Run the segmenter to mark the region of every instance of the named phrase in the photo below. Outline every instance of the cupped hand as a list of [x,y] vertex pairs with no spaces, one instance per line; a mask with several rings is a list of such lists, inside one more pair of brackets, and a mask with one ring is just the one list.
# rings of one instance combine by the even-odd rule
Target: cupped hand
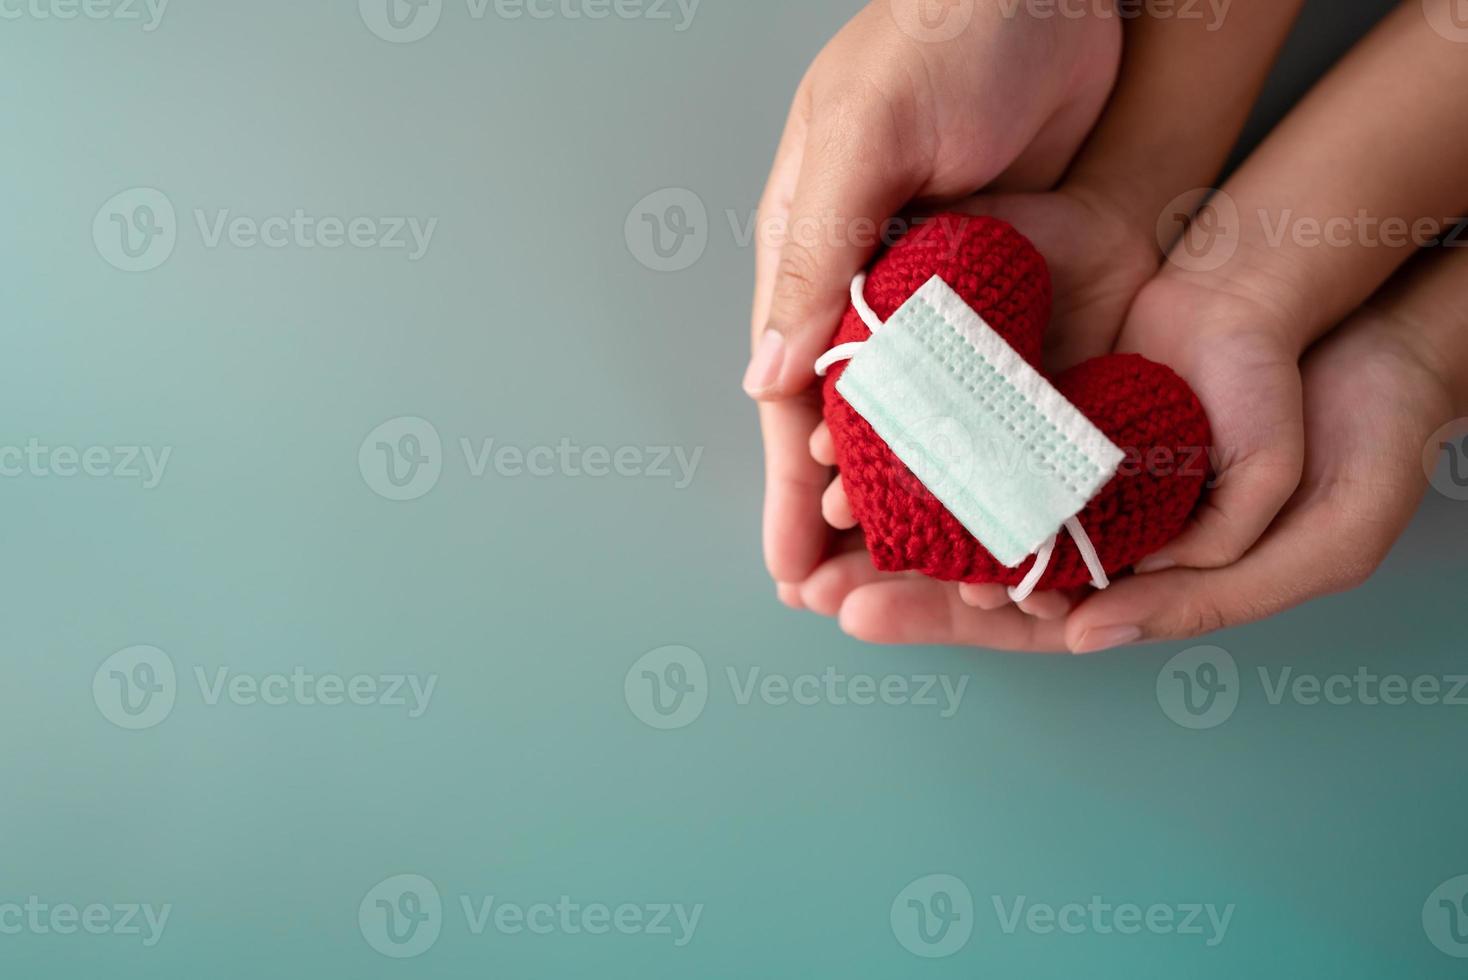
[[[1459,107],[1442,94],[1445,74],[1468,80],[1468,62],[1405,8],[1390,17],[1284,122],[1227,183],[1218,201],[1235,215],[1221,255],[1212,255],[1214,222],[1193,222],[1167,266],[1140,289],[1115,339],[1117,350],[1141,353],[1173,368],[1193,385],[1213,425],[1215,482],[1194,520],[1179,538],[1138,566],[1142,572],[1084,600],[1059,627],[1075,596],[1047,596],[1032,610],[1047,620],[1025,624],[1012,608],[995,610],[993,635],[969,635],[965,642],[1092,651],[1142,640],[1196,635],[1203,628],[1254,618],[1238,597],[1252,597],[1255,609],[1278,609],[1291,603],[1232,588],[1246,571],[1257,571],[1306,488],[1336,485],[1347,477],[1322,469],[1316,447],[1343,433],[1309,414],[1336,396],[1312,391],[1298,364],[1307,348],[1318,388],[1345,372],[1318,367],[1338,339],[1316,343],[1372,295],[1415,252],[1415,239],[1387,243],[1363,231],[1323,246],[1308,227],[1349,225],[1353,215],[1410,225],[1449,212],[1460,202],[1461,170],[1468,161],[1468,142],[1449,123]],[[958,589],[926,581],[887,581],[847,558],[845,578],[824,568],[810,581],[823,588],[811,604],[839,602],[842,622],[861,636],[899,628],[905,641],[945,642],[965,598],[983,608],[1003,601],[984,586]],[[1353,393],[1365,418],[1399,392],[1379,388]],[[1458,320],[1450,304],[1440,304],[1437,314],[1414,319],[1421,332]],[[1358,314],[1347,334],[1375,338],[1371,351],[1389,347],[1382,330],[1360,327]],[[901,611],[901,628],[883,619],[898,609],[884,604],[905,593],[914,603]],[[828,493],[828,512],[840,523],[845,517],[839,488]],[[1399,381],[1403,359],[1388,353],[1372,359],[1396,361],[1396,370],[1374,369],[1386,380]],[[1319,594],[1334,580],[1305,576],[1311,584],[1290,595]],[[1415,153],[1382,155],[1387,136]],[[1389,70],[1395,79],[1391,98],[1384,97],[1378,79]],[[1413,301],[1395,293],[1375,314]],[[1184,581],[1203,592],[1182,596],[1173,587]]]
[[810,457],[808,443],[820,419],[818,391],[812,386],[813,366],[847,302],[849,282],[883,242],[889,217],[915,202],[961,199],[984,187],[1039,191],[1056,183],[1096,121],[1115,80],[1122,32],[1115,17],[1032,17],[1022,5],[978,4],[957,34],[927,32],[913,14],[926,0],[877,0],[856,16],[819,55],[799,86],[760,206],[753,311],[754,352],[743,384],[760,405],[766,456],[764,544],[768,568],[788,601],[832,545],[819,509],[830,471]]
[[[1053,317],[1045,332],[1044,367],[1052,375],[1114,349],[1138,292],[1156,272],[1160,257],[1152,229],[1141,229],[1107,200],[1072,186],[1055,192],[1039,194],[981,195],[955,206],[954,210],[999,218],[1024,231],[1048,262],[1054,291]],[[824,486],[821,512],[833,529],[844,533],[835,552],[792,594],[803,607],[834,616],[848,593],[864,584],[912,576],[876,571],[864,549],[839,475]],[[971,605],[991,610],[1010,603],[1006,589],[996,585],[947,585]],[[1022,610],[1045,619],[1059,618],[1071,607],[1071,595],[1037,592],[1021,604]],[[810,439],[810,453],[826,474],[836,459],[828,428],[821,422]]]
[[[1250,489],[1235,496],[1243,510],[1207,509],[1197,538],[1178,541],[1179,567],[1136,576],[1088,599],[1071,616],[1064,631],[1069,648],[1084,653],[1125,643],[1188,638],[1271,616],[1309,599],[1359,586],[1374,572],[1411,519],[1427,487],[1422,455],[1430,436],[1461,407],[1468,350],[1461,337],[1467,322],[1458,299],[1468,281],[1468,259],[1451,253],[1430,254],[1304,357],[1302,373],[1304,464],[1297,487],[1265,532],[1236,561],[1199,543],[1209,536],[1226,543],[1234,534],[1253,534],[1246,493],[1269,495],[1270,464],[1261,464]],[[1270,427],[1267,409],[1243,436],[1266,446]],[[1261,383],[1262,398],[1290,380],[1280,377]],[[1291,420],[1279,420],[1274,428],[1285,438],[1294,427]],[[1279,371],[1268,365],[1260,371],[1267,377]],[[1281,484],[1291,476],[1286,472],[1273,475]]]
[[852,635],[872,642],[968,644],[1011,650],[1093,652],[1125,643],[1188,638],[1271,616],[1312,598],[1356,587],[1376,569],[1411,518],[1427,487],[1421,457],[1430,435],[1462,408],[1468,381],[1468,344],[1462,339],[1468,321],[1456,299],[1468,283],[1468,256],[1441,255],[1425,261],[1309,352],[1301,371],[1303,438],[1308,450],[1298,483],[1273,522],[1240,559],[1215,567],[1177,567],[1123,579],[1084,600],[1066,619],[1038,619],[1012,607],[988,611],[965,604],[951,585],[921,578],[875,578],[848,592],[840,606],[841,626]]

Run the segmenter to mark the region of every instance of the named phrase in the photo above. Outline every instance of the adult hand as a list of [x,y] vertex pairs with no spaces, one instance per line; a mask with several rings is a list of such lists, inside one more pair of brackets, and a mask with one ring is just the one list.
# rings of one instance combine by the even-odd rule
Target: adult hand
[[[1415,227],[1424,219],[1453,212],[1459,203],[1457,174],[1468,161],[1468,141],[1446,124],[1457,108],[1439,97],[1443,72],[1468,78],[1460,53],[1404,7],[1356,51],[1251,159],[1225,189],[1220,205],[1232,214],[1221,237],[1196,224],[1168,267],[1143,287],[1116,339],[1117,345],[1171,365],[1193,384],[1213,423],[1219,481],[1191,527],[1164,551],[1138,567],[1144,571],[1223,569],[1239,563],[1256,545],[1300,485],[1306,446],[1298,361],[1305,348],[1364,300],[1415,248],[1411,239],[1391,240],[1380,233],[1390,223]],[[1020,637],[1023,645],[1052,647],[1061,639],[1075,652],[1089,652],[1138,640],[1190,635],[1176,620],[1186,610],[1219,608],[1224,596],[1203,596],[1181,608],[1161,577],[1128,581],[1081,604],[1064,632],[1026,624],[980,644],[1007,645],[1005,638]],[[849,618],[866,622],[855,589],[882,584],[849,560],[839,589],[813,575],[825,592],[812,603],[829,606],[834,598],[859,604]],[[1075,596],[1035,597],[1025,608],[1051,621],[1066,613]],[[1361,213],[1382,216],[1346,235],[1322,239],[1310,229],[1333,228]],[[959,594],[986,609],[1002,601],[1002,590],[966,586]],[[1421,153],[1381,158],[1382,142],[1421,147]],[[1386,95],[1376,80],[1389,69],[1399,84]],[[904,627],[909,635],[927,635],[909,610]],[[1317,151],[1323,144],[1340,150],[1327,161]],[[828,500],[828,511],[841,516],[840,499]]]
[[1444,249],[1428,255],[1309,353],[1303,363],[1304,436],[1310,449],[1299,484],[1274,523],[1241,560],[1216,569],[1177,568],[1122,580],[1086,601],[1066,621],[1037,619],[1011,607],[986,612],[965,604],[950,585],[916,577],[869,582],[848,593],[840,609],[842,625],[850,634],[873,642],[979,644],[994,648],[1051,651],[1069,648],[1085,653],[1088,632],[1122,628],[1131,641],[1186,638],[1268,617],[1314,597],[1355,587],[1375,570],[1412,517],[1426,488],[1422,453],[1434,431],[1468,406],[1468,316],[1459,300],[1468,286],[1468,253]]
[[[820,418],[812,368],[847,302],[849,283],[880,245],[882,224],[913,201],[958,200],[985,186],[1019,190],[1047,188],[1059,179],[1098,117],[1112,86],[1120,53],[1121,26],[1115,17],[1033,17],[1022,5],[978,4],[956,35],[919,18],[927,0],[877,0],[857,15],[817,57],[798,89],[759,210],[753,326],[754,353],[745,377],[746,391],[759,400],[766,451],[765,551],[769,570],[787,598],[818,564],[829,543],[819,506],[829,474],[809,456],[808,441]],[[962,4],[948,14],[963,16]]]

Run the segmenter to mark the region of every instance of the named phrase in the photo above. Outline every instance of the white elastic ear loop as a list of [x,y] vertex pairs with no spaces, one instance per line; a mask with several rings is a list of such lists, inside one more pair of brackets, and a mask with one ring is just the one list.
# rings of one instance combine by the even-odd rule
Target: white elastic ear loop
[[[1106,589],[1110,583],[1095,548],[1077,518],[1072,517],[1065,522],[1064,527],[1072,536],[1091,576],[1091,584],[1098,589]],[[1021,582],[1007,591],[1012,602],[1022,602],[1030,596],[1048,568],[1056,542],[1057,535],[1052,535],[1039,549],[1033,566]]]
[[1091,585],[1098,590],[1109,588],[1109,579],[1094,546],[1077,518],[1073,517],[1066,521],[1065,526],[1071,535],[1091,576]]
[[[853,278],[850,289],[851,302],[862,320],[874,334],[884,325],[864,299],[864,288],[867,278],[865,273],[859,273]],[[851,358],[865,341],[855,341],[839,345],[829,350],[818,359],[815,365],[815,374],[822,377],[832,365]]]
[[[1070,533],[1091,575],[1091,584],[1099,590],[1109,587],[1109,580],[1092,543],[1077,518],[1071,517],[1063,525]],[[1057,535],[1051,535],[1036,554],[1036,561],[1020,584],[1007,590],[1011,600],[1017,603],[1029,597],[1047,570],[1054,551]],[[851,301],[861,319],[874,334],[884,326],[863,296],[867,277],[863,271],[853,278],[850,289]],[[816,376],[824,376],[832,365],[851,358],[866,341],[855,341],[835,346],[818,359],[814,368]]]

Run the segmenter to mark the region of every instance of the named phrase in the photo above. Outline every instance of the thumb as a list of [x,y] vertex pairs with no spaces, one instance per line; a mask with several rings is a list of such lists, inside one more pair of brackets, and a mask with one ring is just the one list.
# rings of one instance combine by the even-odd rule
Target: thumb
[[777,265],[768,321],[758,336],[743,385],[749,396],[763,400],[780,400],[803,390],[812,380],[814,363],[829,343],[847,304],[851,280],[868,262],[881,242],[883,223],[902,208],[923,183],[918,168],[893,125],[890,107],[875,105],[828,112],[811,127]]

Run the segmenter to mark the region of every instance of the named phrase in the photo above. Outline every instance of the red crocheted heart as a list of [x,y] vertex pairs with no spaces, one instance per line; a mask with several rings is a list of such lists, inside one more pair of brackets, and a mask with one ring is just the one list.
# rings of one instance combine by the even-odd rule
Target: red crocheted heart
[[[1109,575],[1127,568],[1176,537],[1199,498],[1207,475],[1210,434],[1204,410],[1189,386],[1169,368],[1136,355],[1110,355],[1081,364],[1052,380],[1056,388],[1127,454],[1117,474],[1078,516]],[[890,571],[917,570],[939,579],[1018,585],[1034,560],[1013,569],[1004,567],[955,519],[834,389],[845,363],[833,366],[824,383],[825,418],[831,429],[843,485],[877,568]],[[945,214],[896,245],[872,267],[864,295],[878,317],[887,320],[932,274],[940,275],[980,316],[1030,363],[1037,366],[1050,302],[1049,277],[1042,258],[1025,239],[1002,221]],[[1070,588],[1084,585],[1091,577],[1072,539],[1062,532],[1038,589]],[[854,309],[848,309],[834,343],[865,340],[871,334]]]
[[[935,274],[939,276],[1028,362],[1038,368],[1044,331],[1051,311],[1051,281],[1045,260],[1028,240],[1007,223],[993,218],[947,213],[924,222],[886,252],[870,269],[863,295],[879,318],[885,321]],[[849,304],[833,344],[869,339],[871,331]],[[833,371],[830,381],[840,372]]]

